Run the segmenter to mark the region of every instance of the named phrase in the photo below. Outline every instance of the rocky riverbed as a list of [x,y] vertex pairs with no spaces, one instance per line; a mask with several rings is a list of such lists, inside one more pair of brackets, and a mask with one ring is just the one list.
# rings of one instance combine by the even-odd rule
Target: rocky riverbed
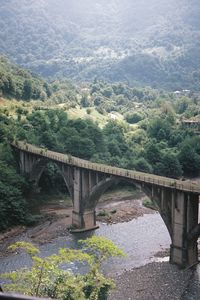
[[[177,268],[177,266],[172,265],[167,262],[163,262],[161,263],[151,263],[139,268],[136,268],[130,271],[127,271],[120,275],[115,277],[116,286],[116,290],[110,295],[109,300],[154,300],[183,300],[187,292],[186,292],[189,282],[193,275],[193,270],[181,270]],[[191,298],[191,300],[196,300],[200,299],[200,294],[198,298]]]
[[[41,219],[38,224],[32,227],[17,226],[5,232],[0,234],[0,257],[4,256],[9,254],[8,246],[18,240],[26,240],[39,245],[47,243],[59,236],[65,236],[69,234],[68,228],[70,227],[72,220],[72,208],[67,201],[67,205],[64,200],[57,200],[48,202],[42,205],[39,209],[41,215]],[[153,213],[155,212],[149,208],[145,208],[142,204],[145,195],[141,192],[133,190],[123,189],[106,193],[101,199],[96,208],[97,217],[97,221],[110,224],[122,222],[127,222],[144,214]]]

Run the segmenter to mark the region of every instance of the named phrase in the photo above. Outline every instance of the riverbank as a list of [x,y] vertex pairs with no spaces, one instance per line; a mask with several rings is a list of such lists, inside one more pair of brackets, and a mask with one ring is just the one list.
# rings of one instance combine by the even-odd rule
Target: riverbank
[[[187,290],[188,284],[193,276],[194,271],[190,270],[180,270],[177,266],[169,264],[169,262],[155,263],[155,262],[146,265],[142,267],[133,269],[133,270],[124,272],[123,274],[114,277],[116,284],[116,289],[110,294],[109,300],[161,300],[181,300],[186,299]],[[194,300],[198,300],[199,296],[196,298],[190,298]]]
[[[62,200],[57,200],[55,201],[48,201],[39,208],[41,219],[37,225],[31,227],[17,226],[5,232],[0,234],[0,257],[6,256],[10,253],[7,249],[9,245],[19,240],[25,240],[40,245],[45,244],[60,236],[65,236],[70,234],[68,229],[72,222],[72,207],[70,207],[69,201]],[[145,197],[143,193],[132,188],[120,188],[120,190],[111,191],[102,196],[96,208],[97,221],[109,224],[113,224],[130,221],[143,215],[144,214],[154,213],[154,211],[143,206],[142,203]]]

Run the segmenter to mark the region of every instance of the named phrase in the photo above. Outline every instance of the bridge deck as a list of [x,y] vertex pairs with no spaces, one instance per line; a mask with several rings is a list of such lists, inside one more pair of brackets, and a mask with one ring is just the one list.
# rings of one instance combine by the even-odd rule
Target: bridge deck
[[143,182],[148,183],[159,186],[164,186],[173,189],[200,194],[200,186],[192,181],[183,181],[165,177],[155,175],[126,169],[119,168],[97,163],[93,163],[89,161],[82,159],[69,155],[56,152],[52,151],[19,141],[11,143],[14,147],[24,151],[30,153],[40,156],[45,157],[57,162],[61,162],[65,164],[90,170],[101,172],[106,174],[113,175],[124,178],[133,179],[138,182]]

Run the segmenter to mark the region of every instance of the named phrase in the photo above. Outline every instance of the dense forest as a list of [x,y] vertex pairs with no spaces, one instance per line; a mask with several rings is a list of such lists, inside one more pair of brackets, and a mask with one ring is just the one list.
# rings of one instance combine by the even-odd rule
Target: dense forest
[[6,57],[0,56],[0,93],[7,97],[12,97],[18,99],[26,100],[35,99],[39,99],[43,100],[51,95],[51,91],[47,82],[46,82],[37,76],[31,74],[28,71],[10,63]]
[[[112,84],[104,81],[95,80],[90,84],[82,86],[75,86],[68,81],[56,81],[47,84],[45,81],[10,63],[4,58],[1,62],[5,66],[0,70],[5,83],[7,78],[18,91],[18,94],[14,94],[15,89],[6,90],[1,83],[0,120],[0,162],[1,166],[0,183],[1,187],[0,192],[0,230],[19,222],[32,223],[34,219],[29,212],[29,203],[26,199],[30,193],[31,187],[27,179],[19,175],[15,156],[9,143],[14,139],[23,140],[56,151],[70,154],[96,162],[101,162],[111,165],[176,178],[199,176],[200,164],[200,140],[198,128],[187,127],[183,120],[199,120],[200,110],[200,94],[186,91],[179,95],[149,88],[133,88],[121,83]],[[49,191],[51,186],[62,190],[61,180],[55,166],[50,164],[41,183]],[[19,94],[24,95],[24,88],[27,77],[32,88],[37,83],[36,87],[46,93],[45,98],[31,99],[22,97],[23,101],[15,101],[12,97]],[[92,115],[99,116],[98,122]],[[80,111],[84,117],[80,118]],[[71,114],[72,110],[76,114]]]
[[168,0],[161,1],[157,0],[138,0],[134,1],[128,0],[121,1],[115,0],[108,1],[102,0],[95,1],[89,0],[82,1],[62,0],[56,1],[56,6],[54,0],[41,0],[37,1],[21,0],[1,0],[0,5],[0,53],[7,55],[18,64],[27,68],[44,77],[54,79],[66,77],[79,81],[91,81],[95,78],[113,82],[119,81],[127,83],[132,86],[143,86],[148,85],[158,88],[164,88],[170,90],[190,89],[199,91],[200,63],[199,57],[200,45],[200,38],[199,4],[197,0],[188,1],[184,0],[180,1]]

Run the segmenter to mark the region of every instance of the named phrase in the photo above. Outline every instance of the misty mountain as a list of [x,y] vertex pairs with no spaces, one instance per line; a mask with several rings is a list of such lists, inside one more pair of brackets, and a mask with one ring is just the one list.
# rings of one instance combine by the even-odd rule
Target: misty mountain
[[88,81],[97,77],[111,81],[123,81],[138,85],[149,85],[173,89],[189,88],[198,89],[200,76],[200,58],[199,54],[200,46],[200,22],[199,18],[200,6],[197,0],[188,1],[184,0],[133,0],[96,0],[31,0],[0,0],[0,53],[8,56],[15,62],[35,72],[48,78],[54,78],[66,76],[81,81]]

